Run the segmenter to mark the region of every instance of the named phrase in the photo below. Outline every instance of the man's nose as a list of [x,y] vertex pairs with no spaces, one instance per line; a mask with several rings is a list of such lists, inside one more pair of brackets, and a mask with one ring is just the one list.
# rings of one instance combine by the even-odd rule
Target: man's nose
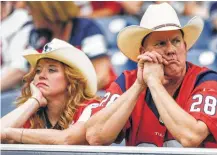
[[175,53],[175,48],[171,42],[169,40],[167,44],[166,55],[169,56],[176,54]]

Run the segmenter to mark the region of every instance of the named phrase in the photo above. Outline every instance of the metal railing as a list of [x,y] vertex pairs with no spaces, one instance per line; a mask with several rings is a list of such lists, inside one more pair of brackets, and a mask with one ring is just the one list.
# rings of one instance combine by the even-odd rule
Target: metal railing
[[217,155],[217,149],[212,149],[190,148],[166,148],[144,147],[134,147],[112,146],[85,146],[75,145],[71,146],[67,145],[38,145],[16,144],[1,144],[1,154],[4,155],[31,155],[35,154],[39,155],[72,155],[76,154],[93,155],[97,154],[98,155],[102,154],[105,155],[116,154],[127,155],[131,154],[133,155],[137,154],[139,155],[144,154],[159,155],[163,155],[168,154],[175,155]]

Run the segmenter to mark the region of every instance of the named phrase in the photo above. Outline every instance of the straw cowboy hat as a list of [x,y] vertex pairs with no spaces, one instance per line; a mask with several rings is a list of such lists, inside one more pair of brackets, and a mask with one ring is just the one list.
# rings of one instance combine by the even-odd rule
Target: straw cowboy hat
[[132,60],[136,62],[137,60],[137,56],[140,54],[139,49],[141,47],[141,43],[144,37],[150,33],[156,31],[164,31],[177,30],[181,29],[184,33],[184,39],[186,43],[188,51],[193,45],[199,37],[202,31],[203,27],[203,21],[201,18],[197,17],[192,18],[184,27],[181,27],[178,17],[174,9],[167,3],[160,3],[162,4],[158,4],[150,5],[144,14],[142,18],[139,26],[135,25],[131,26],[129,26],[120,31],[117,37],[117,42],[118,46],[122,53]]
[[94,96],[97,90],[97,79],[95,70],[90,60],[85,54],[85,53],[76,48],[70,44],[64,41],[55,38],[49,43],[45,45],[43,50],[42,53],[38,53],[38,52],[32,49],[25,50],[23,54],[23,55],[28,61],[31,65],[33,67],[35,67],[39,59],[46,58],[48,58],[56,60],[68,65],[68,66],[78,69],[81,73],[87,80],[87,86],[85,91],[86,93],[90,93]]
[[54,23],[57,22],[66,22],[79,14],[79,7],[71,1],[29,1],[25,3],[29,6],[32,16],[37,20],[39,20],[44,19]]

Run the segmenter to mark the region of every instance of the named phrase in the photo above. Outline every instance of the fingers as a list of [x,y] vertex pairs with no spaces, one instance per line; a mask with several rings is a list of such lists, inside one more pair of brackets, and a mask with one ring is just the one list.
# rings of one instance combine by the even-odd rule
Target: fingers
[[164,66],[165,65],[168,65],[169,63],[168,62],[168,58],[163,55],[162,57],[163,61]]
[[[157,63],[161,64],[164,63],[164,60],[162,56],[158,53],[154,51],[150,52],[146,51],[148,52],[146,52],[143,54],[138,56],[137,59],[140,63],[149,62]],[[166,61],[165,63],[167,63]]]
[[153,62],[153,60],[150,56],[142,54],[143,55],[140,55],[137,57],[138,61],[145,62]]
[[40,91],[39,90],[35,85],[33,81],[30,83],[30,88],[32,95],[36,94]]
[[33,80],[30,84],[31,89],[35,89],[36,85],[35,87]]

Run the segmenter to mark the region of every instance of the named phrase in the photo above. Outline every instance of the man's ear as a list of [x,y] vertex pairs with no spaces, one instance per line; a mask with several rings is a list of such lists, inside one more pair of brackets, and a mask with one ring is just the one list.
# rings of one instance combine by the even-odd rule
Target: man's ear
[[184,43],[186,51],[187,51],[187,45],[185,40]]
[[140,55],[141,54],[145,53],[145,50],[143,46],[140,46],[139,53],[140,51]]

